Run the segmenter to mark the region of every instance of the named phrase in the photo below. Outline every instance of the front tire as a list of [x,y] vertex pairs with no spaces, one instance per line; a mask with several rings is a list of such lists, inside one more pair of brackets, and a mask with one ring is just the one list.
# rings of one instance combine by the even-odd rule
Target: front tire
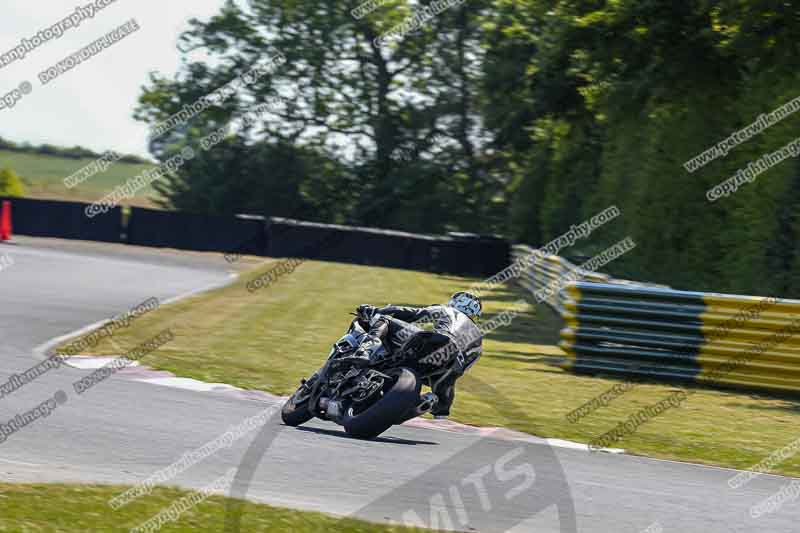
[[284,404],[281,411],[281,416],[285,425],[296,427],[312,419],[314,416],[309,409],[309,397],[301,398],[304,393],[307,395],[306,385],[302,385]]
[[343,425],[346,432],[350,435],[357,438],[368,439],[374,438],[387,430],[393,425],[404,421],[403,415],[416,406],[419,401],[419,397],[421,385],[418,381],[416,375],[410,369],[400,368],[397,379],[378,401],[364,411],[357,414],[350,412],[346,413],[343,418]]

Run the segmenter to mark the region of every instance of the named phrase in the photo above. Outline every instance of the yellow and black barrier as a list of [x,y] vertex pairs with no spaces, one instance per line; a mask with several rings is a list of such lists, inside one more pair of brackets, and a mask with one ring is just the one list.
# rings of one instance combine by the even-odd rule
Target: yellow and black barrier
[[560,345],[567,355],[564,367],[573,371],[596,373],[615,373],[645,377],[688,380],[701,384],[781,391],[800,391],[800,301],[782,299],[682,291],[664,288],[618,284],[578,282],[567,284],[561,294],[561,314],[565,322]]

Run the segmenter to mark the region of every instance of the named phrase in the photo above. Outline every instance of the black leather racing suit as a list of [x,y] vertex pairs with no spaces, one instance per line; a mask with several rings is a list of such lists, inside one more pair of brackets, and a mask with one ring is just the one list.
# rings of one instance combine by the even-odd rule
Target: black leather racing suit
[[[366,306],[374,317],[370,324],[369,336],[376,341],[380,340],[390,353],[394,353],[398,350],[415,350],[417,356],[421,359],[428,357],[431,362],[443,366],[448,364],[459,355],[463,356],[463,366],[443,380],[429,384],[439,400],[431,413],[436,416],[448,416],[455,396],[455,381],[476,362],[482,353],[482,335],[480,329],[467,315],[449,306],[435,305],[419,308],[389,305],[381,308]],[[416,342],[422,337],[417,335],[422,330],[416,326],[431,321],[435,335],[422,342]]]

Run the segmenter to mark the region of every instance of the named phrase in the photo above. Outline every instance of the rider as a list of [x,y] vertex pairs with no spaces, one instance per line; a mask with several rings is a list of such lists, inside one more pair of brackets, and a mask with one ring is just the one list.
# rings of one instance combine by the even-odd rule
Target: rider
[[[405,307],[390,305],[380,308],[365,304],[358,306],[358,315],[370,323],[367,338],[362,342],[355,356],[364,360],[365,364],[376,364],[401,349],[405,354],[414,349],[418,358],[434,365],[445,366],[455,359],[454,371],[437,382],[427,383],[439,399],[431,412],[436,419],[448,418],[455,394],[455,381],[477,361],[482,352],[482,333],[474,321],[481,315],[482,307],[480,299],[472,294],[461,291],[453,294],[447,305],[433,305],[423,308]],[[422,330],[412,323],[433,322],[433,335],[419,335]]]

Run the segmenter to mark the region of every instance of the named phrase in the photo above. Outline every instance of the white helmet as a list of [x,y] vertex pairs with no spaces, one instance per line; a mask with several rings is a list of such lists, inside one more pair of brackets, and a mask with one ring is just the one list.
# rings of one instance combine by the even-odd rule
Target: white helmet
[[481,315],[482,309],[482,305],[480,299],[476,296],[470,293],[459,291],[452,295],[448,305],[462,312],[472,319]]

